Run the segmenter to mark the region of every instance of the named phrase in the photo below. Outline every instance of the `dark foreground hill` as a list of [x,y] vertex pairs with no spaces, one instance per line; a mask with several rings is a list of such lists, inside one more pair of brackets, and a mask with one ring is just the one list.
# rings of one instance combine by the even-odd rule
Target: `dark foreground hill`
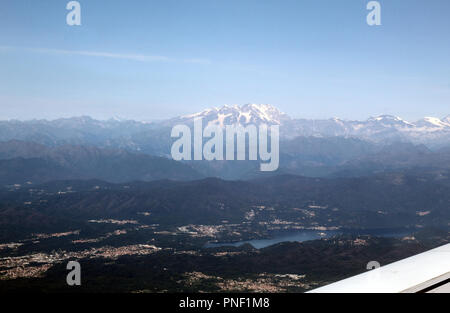
[[129,152],[124,150],[103,149],[90,146],[76,146],[68,145],[56,147],[49,147],[38,144],[18,141],[11,141],[4,143],[0,143],[0,185],[23,184],[29,182],[36,184],[57,180],[84,179],[98,179],[115,183],[140,180],[147,181],[166,179],[179,180],[193,180],[203,177],[190,166],[167,158]]
[[253,227],[272,225],[286,225],[282,227],[372,228],[420,227],[426,225],[448,226],[450,218],[450,172],[433,173],[393,173],[354,178],[311,178],[285,175],[249,181],[226,181],[212,178],[187,182],[163,181],[110,184],[99,181],[59,181],[37,186],[31,185],[16,189],[3,189],[0,193],[0,224],[4,235],[8,234],[7,229],[27,231],[62,230],[64,224],[82,224],[91,219],[135,219],[146,224],[157,224],[169,227],[193,224],[201,225],[244,224]]

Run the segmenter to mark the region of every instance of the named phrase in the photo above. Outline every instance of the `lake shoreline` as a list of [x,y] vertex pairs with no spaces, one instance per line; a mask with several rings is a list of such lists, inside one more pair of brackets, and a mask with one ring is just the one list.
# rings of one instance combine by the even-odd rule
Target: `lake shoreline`
[[273,245],[284,242],[302,242],[327,238],[330,238],[341,235],[366,236],[399,238],[409,236],[418,230],[415,228],[378,228],[376,229],[350,229],[328,230],[320,230],[308,229],[292,231],[293,230],[280,230],[272,231],[270,236],[263,238],[230,242],[209,242],[204,245],[204,248],[233,247],[239,247],[245,244],[249,244],[258,249],[264,248]]

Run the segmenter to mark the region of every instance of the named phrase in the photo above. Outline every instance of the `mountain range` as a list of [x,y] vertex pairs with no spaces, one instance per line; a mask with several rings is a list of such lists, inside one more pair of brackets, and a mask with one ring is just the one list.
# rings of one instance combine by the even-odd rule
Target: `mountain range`
[[173,126],[179,124],[192,124],[195,118],[203,118],[203,125],[213,124],[218,125],[242,124],[240,125],[256,124],[280,125],[281,139],[292,139],[298,137],[336,137],[357,138],[373,142],[391,143],[399,141],[423,144],[434,149],[450,146],[450,116],[442,118],[428,117],[412,122],[390,115],[383,115],[376,117],[372,117],[364,121],[355,121],[336,118],[317,120],[293,118],[282,112],[275,107],[267,104],[246,104],[241,106],[235,105],[209,109],[196,113],[156,122],[146,122],[112,119],[104,121],[95,120],[89,117],[79,117],[60,119],[50,121],[44,120],[19,121],[15,120],[0,121],[0,141],[7,141],[12,139],[36,142],[47,145],[76,144],[89,144],[98,146],[140,151],[156,155],[163,155],[168,156],[170,149],[170,131]]
[[182,180],[190,180],[197,179],[204,177],[188,165],[166,158],[121,150],[105,149],[89,146],[64,145],[55,147],[49,147],[38,143],[15,141],[0,142],[0,185],[6,185],[32,183],[37,184],[55,180],[78,179],[99,179],[111,182],[148,181],[163,179]]
[[[247,104],[208,109],[197,113],[156,122],[144,122],[115,119],[101,121],[86,117],[78,117],[54,120],[0,121],[0,184],[23,184],[27,182],[39,183],[63,179],[97,179],[117,183],[133,181],[150,181],[162,179],[179,180],[193,180],[208,177],[218,177],[231,180],[256,178],[269,175],[291,174],[315,177],[349,177],[370,175],[386,171],[421,170],[447,170],[450,166],[450,118],[425,118],[412,123],[397,117],[385,115],[362,121],[348,121],[335,118],[324,120],[294,119],[270,105]],[[170,151],[174,138],[170,137],[172,127],[179,124],[192,125],[196,118],[202,118],[204,126],[211,124],[222,126],[234,124],[246,125],[253,124],[279,125],[281,134],[280,143],[280,166],[276,172],[264,174],[259,171],[259,161],[196,161],[176,162],[171,159]]]

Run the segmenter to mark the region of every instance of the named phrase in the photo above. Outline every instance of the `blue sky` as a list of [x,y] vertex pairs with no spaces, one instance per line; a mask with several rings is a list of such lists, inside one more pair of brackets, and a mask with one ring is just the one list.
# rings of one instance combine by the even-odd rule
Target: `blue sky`
[[379,114],[393,114],[411,120],[426,116],[444,117],[450,113],[450,0],[382,0],[382,26],[371,27],[366,24],[367,0],[186,0],[131,1],[81,0],[82,26],[66,25],[66,0],[1,0],[0,8],[0,119],[54,118],[83,115],[104,119],[114,116],[144,120],[161,119],[226,104],[271,103],[293,117],[362,119]]

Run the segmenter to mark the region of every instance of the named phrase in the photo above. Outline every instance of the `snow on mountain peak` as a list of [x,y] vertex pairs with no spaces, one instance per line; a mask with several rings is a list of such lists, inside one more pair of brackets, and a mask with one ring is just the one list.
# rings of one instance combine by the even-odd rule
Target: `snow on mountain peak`
[[450,120],[448,117],[441,120],[441,119],[433,117],[426,117],[416,123],[420,127],[437,128],[442,129],[446,128],[450,128]]
[[255,104],[249,103],[242,105],[227,105],[217,108],[212,108],[193,114],[170,120],[170,125],[181,124],[191,124],[197,118],[203,118],[203,126],[210,125],[218,125],[222,127],[229,125],[259,125],[263,124],[270,125],[281,125],[280,136],[287,138],[294,138],[300,136],[337,136],[354,137],[378,141],[410,138],[416,142],[421,142],[430,138],[445,140],[441,138],[450,138],[450,116],[442,119],[427,117],[413,123],[407,121],[397,116],[389,115],[382,115],[370,118],[364,121],[355,121],[336,118],[325,120],[292,119],[287,115],[281,112],[274,106],[267,104]]
[[384,125],[397,126],[402,125],[400,126],[413,127],[415,125],[399,117],[391,115],[381,115],[376,117],[372,117],[368,119],[368,122],[371,122],[380,123]]
[[207,109],[203,111],[180,117],[184,120],[191,120],[197,118],[203,118],[208,124],[221,126],[238,124],[242,125],[246,125],[251,123],[256,124],[280,125],[282,121],[290,118],[273,106],[268,104],[245,104],[243,105],[225,105],[219,108]]

